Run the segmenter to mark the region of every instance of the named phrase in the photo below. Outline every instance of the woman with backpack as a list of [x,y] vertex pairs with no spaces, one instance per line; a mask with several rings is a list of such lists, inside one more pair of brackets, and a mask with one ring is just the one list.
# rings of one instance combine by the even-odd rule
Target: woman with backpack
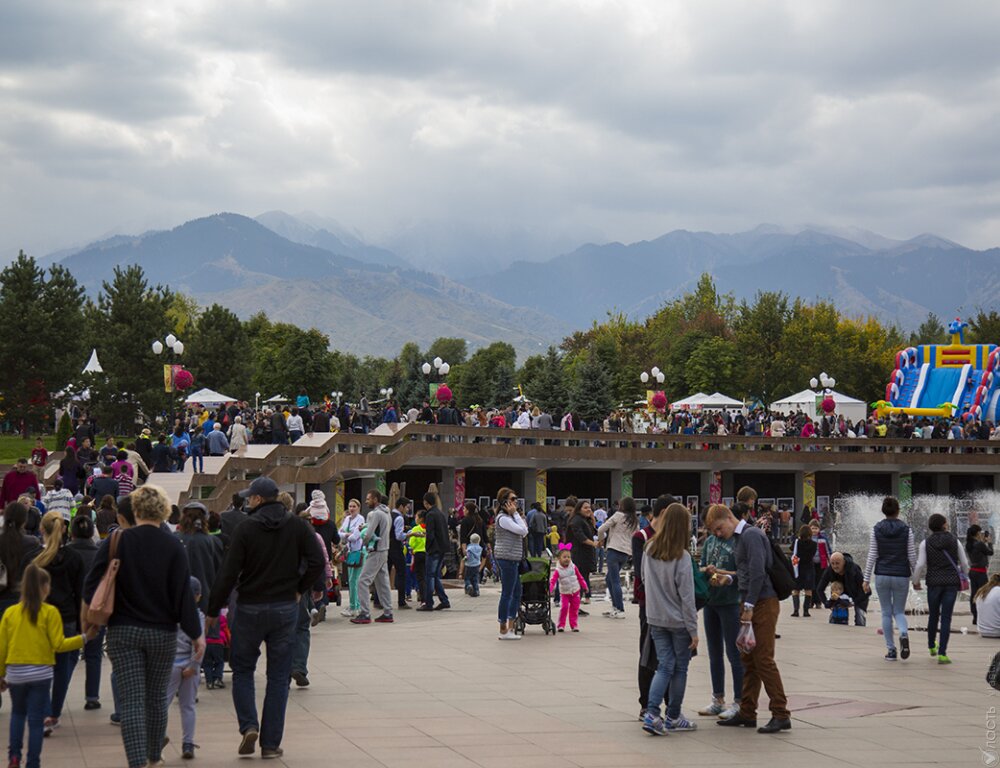
[[21,582],[25,567],[42,551],[37,538],[24,534],[28,513],[27,507],[19,502],[11,502],[3,509],[3,531],[0,535],[0,615],[8,608],[20,601]]

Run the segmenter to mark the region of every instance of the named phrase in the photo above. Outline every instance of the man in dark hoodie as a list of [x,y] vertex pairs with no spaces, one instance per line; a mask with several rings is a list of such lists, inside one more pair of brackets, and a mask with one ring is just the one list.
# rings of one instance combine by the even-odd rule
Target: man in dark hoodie
[[816,588],[816,593],[826,602],[826,589],[831,582],[837,581],[843,585],[843,594],[851,598],[854,606],[855,626],[866,627],[866,617],[870,596],[863,588],[864,577],[861,569],[854,561],[851,555],[847,553],[836,552],[831,555],[829,567],[824,571]]
[[[279,489],[271,478],[258,477],[241,494],[247,501],[250,513],[247,520],[234,529],[228,551],[212,588],[206,613],[209,624],[216,622],[234,587],[238,587],[235,617],[230,617],[232,639],[230,663],[233,671],[232,693],[242,739],[238,751],[239,755],[252,755],[260,736],[262,758],[280,758],[296,625],[300,598],[321,576],[324,566],[321,547],[309,525],[303,520],[290,514],[277,499]],[[267,683],[262,718],[258,719],[255,695],[254,676],[261,646],[265,642],[267,646]]]

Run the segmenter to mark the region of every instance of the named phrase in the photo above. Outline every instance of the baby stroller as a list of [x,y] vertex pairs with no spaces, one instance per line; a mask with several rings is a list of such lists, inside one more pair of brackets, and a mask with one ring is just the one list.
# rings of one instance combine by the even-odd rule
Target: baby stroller
[[522,592],[517,619],[513,628],[516,634],[523,635],[526,625],[541,625],[545,633],[555,635],[557,629],[552,619],[548,588],[550,576],[550,561],[546,558],[528,558],[529,570],[520,575]]

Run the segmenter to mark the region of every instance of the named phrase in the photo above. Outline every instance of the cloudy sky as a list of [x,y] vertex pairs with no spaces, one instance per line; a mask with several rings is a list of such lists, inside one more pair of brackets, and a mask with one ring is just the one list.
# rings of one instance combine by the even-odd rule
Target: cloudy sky
[[929,230],[978,248],[1000,244],[1000,4],[800,0],[735,2],[644,0],[261,0],[234,3],[208,0],[2,0],[0,9],[0,262],[22,247],[37,255],[115,231],[165,227],[214,212],[316,211],[383,243],[399,242],[402,233],[441,228],[487,236],[513,232],[552,243],[651,238],[675,228],[735,231],[761,223],[855,225],[904,239]]

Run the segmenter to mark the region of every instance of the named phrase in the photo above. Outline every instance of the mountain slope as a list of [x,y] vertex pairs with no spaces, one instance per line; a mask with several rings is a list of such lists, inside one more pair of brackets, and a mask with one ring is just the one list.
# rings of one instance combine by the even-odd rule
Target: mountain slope
[[[335,222],[329,222],[308,214],[296,217],[281,211],[270,211],[255,217],[256,221],[281,236],[293,242],[314,246],[338,254],[346,255],[365,263],[394,267],[411,268],[409,262],[389,250],[369,245],[347,231]],[[322,226],[314,222],[323,222],[327,226]]]
[[441,335],[465,337],[474,348],[500,339],[512,343],[522,356],[533,353],[566,335],[570,327],[541,312],[511,306],[477,291],[435,275],[371,264],[337,253],[287,240],[254,220],[235,214],[219,214],[185,223],[175,229],[132,238],[119,236],[73,254],[61,261],[93,295],[100,289],[101,281],[110,279],[116,265],[140,264],[152,284],[161,283],[194,296],[203,306],[217,301],[244,318],[262,308],[273,321],[285,321],[327,332],[335,348],[360,354],[395,355],[404,342],[415,341],[425,347]]

